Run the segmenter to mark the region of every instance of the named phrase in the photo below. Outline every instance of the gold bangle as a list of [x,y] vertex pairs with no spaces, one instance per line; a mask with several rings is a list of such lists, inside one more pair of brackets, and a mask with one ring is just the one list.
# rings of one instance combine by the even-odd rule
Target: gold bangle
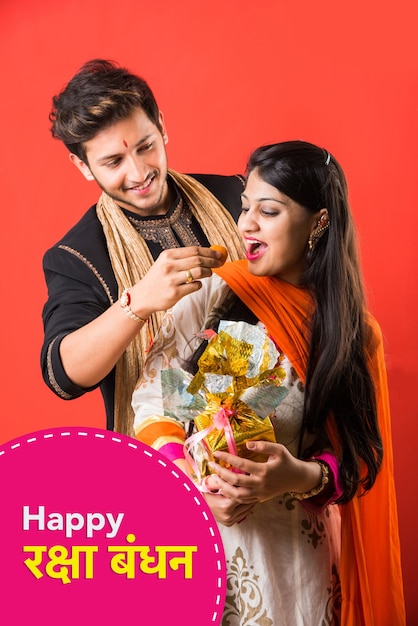
[[315,496],[322,492],[329,481],[329,469],[328,464],[321,460],[313,458],[309,461],[315,462],[320,465],[322,474],[320,484],[308,492],[303,493],[293,492],[289,492],[289,495],[299,500],[304,500]]
[[120,305],[124,311],[130,318],[139,323],[145,323],[147,320],[140,317],[135,314],[130,307],[131,298],[128,289],[124,289],[121,295],[120,300]]

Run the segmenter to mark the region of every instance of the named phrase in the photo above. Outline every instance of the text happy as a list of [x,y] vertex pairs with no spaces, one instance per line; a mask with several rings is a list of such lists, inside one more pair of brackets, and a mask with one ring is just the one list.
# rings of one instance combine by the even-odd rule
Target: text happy
[[74,532],[80,531],[85,528],[86,536],[89,538],[93,537],[95,532],[106,530],[105,536],[108,538],[114,538],[117,534],[125,513],[119,513],[115,516],[111,513],[89,513],[83,514],[75,512],[62,514],[57,512],[50,513],[46,515],[44,506],[38,506],[38,508],[30,510],[30,506],[23,506],[23,530],[27,531],[33,529],[35,525],[39,531],[49,530],[52,531],[65,531],[65,537],[72,537]]

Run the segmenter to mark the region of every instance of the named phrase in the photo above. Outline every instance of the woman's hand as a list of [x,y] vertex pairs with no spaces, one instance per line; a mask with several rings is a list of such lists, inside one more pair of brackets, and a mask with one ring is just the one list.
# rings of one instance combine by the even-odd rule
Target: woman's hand
[[286,447],[281,444],[261,441],[253,442],[247,442],[247,448],[252,451],[268,455],[267,462],[256,462],[224,452],[215,452],[214,456],[242,472],[237,473],[224,467],[217,463],[210,463],[210,469],[215,473],[211,475],[211,488],[220,490],[222,495],[238,504],[247,505],[270,499],[274,497],[290,491],[301,493],[309,491],[321,482],[322,474],[321,469],[317,463],[299,460],[291,454]]
[[244,520],[245,518],[254,506],[254,503],[246,504],[241,504],[221,494],[206,493],[202,493],[214,516],[217,522],[225,526],[229,527]]
[[[212,479],[212,474],[205,479],[205,487],[214,492],[201,492],[212,512],[217,522],[225,526],[231,526],[242,521],[253,507],[255,504],[241,504],[223,496],[218,491]],[[184,458],[179,458],[173,462],[190,478],[187,464]]]

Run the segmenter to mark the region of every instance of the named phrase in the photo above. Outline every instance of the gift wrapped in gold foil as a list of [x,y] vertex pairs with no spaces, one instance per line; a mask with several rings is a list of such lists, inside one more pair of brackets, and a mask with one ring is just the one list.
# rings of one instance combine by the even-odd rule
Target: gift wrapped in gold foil
[[193,418],[196,432],[186,440],[187,457],[191,460],[193,478],[199,483],[203,477],[209,474],[208,461],[217,461],[213,456],[214,451],[225,451],[257,461],[266,461],[266,456],[250,452],[246,447],[246,442],[252,440],[276,441],[273,425],[269,417],[287,392],[281,385],[285,377],[285,371],[278,365],[279,354],[274,344],[266,334],[263,328],[243,322],[222,321],[217,335],[211,338],[206,349],[198,361],[199,370],[186,387],[183,379],[177,371],[162,378],[166,388],[165,397],[170,393],[175,402],[167,400],[167,414],[174,416],[178,408],[188,418],[192,417],[190,407],[194,407]]
[[261,440],[275,442],[276,440],[272,423],[269,417],[262,419],[240,399],[235,401],[231,398],[221,399],[208,393],[207,398],[208,403],[204,412],[195,417],[194,422],[198,433],[206,433],[203,440],[206,451],[204,467],[200,469],[201,476],[208,475],[207,461],[213,460],[227,467],[229,465],[213,457],[213,452],[224,451],[259,462],[263,462],[267,459],[265,455],[247,450],[246,441]]

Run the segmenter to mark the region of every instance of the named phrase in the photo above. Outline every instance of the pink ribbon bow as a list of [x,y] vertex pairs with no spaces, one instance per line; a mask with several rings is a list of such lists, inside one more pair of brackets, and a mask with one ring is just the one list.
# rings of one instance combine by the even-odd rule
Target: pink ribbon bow
[[[237,412],[234,410],[221,407],[213,416],[212,424],[206,428],[190,436],[184,443],[184,452],[187,463],[189,464],[197,478],[197,486],[201,492],[211,492],[206,487],[202,478],[201,473],[190,451],[196,446],[215,429],[224,430],[228,449],[231,454],[237,455],[237,450],[229,418]],[[241,472],[237,469],[233,469],[237,473]]]

